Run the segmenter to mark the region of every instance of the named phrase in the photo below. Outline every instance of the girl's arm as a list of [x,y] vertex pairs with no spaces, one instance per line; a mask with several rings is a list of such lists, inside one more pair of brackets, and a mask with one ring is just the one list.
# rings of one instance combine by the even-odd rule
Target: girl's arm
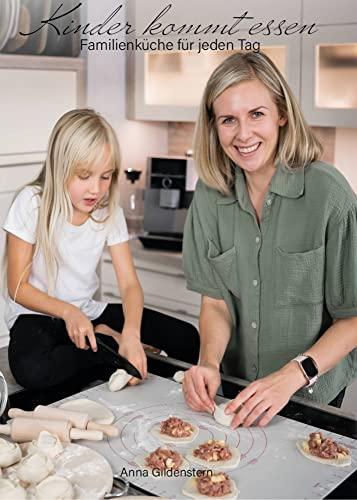
[[112,260],[122,301],[124,317],[124,324],[120,339],[119,352],[123,355],[137,367],[141,373],[143,377],[147,377],[147,362],[144,350],[140,340],[140,332],[144,300],[142,288],[139,282],[136,272],[128,242],[124,242],[108,247]]
[[33,286],[28,282],[34,253],[34,245],[27,242],[8,232],[7,235],[7,249],[6,247],[8,265],[7,272],[7,285],[10,298],[30,310],[63,319],[65,321],[68,334],[77,347],[82,348],[86,347],[85,337],[87,336],[90,342],[92,349],[96,351],[96,342],[92,324],[89,320],[78,308],[71,304],[53,297]]
[[183,390],[187,404],[195,410],[213,412],[214,410],[214,397],[220,384],[220,365],[230,338],[232,326],[232,322],[229,310],[224,300],[211,298],[207,296],[202,296],[199,331],[200,335],[200,357],[199,366],[195,366],[185,372],[185,376],[183,384]]

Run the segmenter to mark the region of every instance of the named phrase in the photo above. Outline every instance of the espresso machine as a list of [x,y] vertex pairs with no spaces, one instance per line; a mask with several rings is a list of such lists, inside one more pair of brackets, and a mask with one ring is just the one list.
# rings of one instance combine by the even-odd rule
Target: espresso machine
[[182,251],[183,230],[187,212],[193,197],[197,176],[192,158],[184,156],[148,157],[147,176],[147,181],[144,198],[144,234],[138,238],[146,248],[177,251]]

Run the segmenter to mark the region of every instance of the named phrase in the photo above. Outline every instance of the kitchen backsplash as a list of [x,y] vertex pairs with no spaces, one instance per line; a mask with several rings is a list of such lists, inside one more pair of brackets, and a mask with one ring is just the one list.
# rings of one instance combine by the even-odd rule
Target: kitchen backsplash
[[[168,153],[171,155],[183,155],[188,149],[192,149],[193,136],[194,130],[194,123],[174,122],[170,122],[168,126]],[[336,129],[332,127],[313,127],[313,130],[323,146],[324,151],[322,159],[328,163],[334,163],[335,159],[335,143]]]

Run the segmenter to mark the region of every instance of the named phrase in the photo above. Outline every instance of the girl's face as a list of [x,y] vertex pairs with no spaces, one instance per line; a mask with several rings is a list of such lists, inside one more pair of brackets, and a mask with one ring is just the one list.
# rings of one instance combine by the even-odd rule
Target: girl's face
[[252,173],[269,171],[273,167],[276,154],[280,127],[286,124],[286,118],[279,116],[279,111],[267,87],[258,80],[251,80],[242,82],[223,91],[213,104],[216,126],[221,147],[230,159],[247,173]]
[[83,168],[78,168],[68,184],[68,191],[73,207],[73,215],[72,224],[79,225],[83,223],[88,217],[90,213],[94,210],[96,205],[101,201],[108,191],[110,186],[114,169],[112,165],[109,148],[105,146],[104,154],[102,156],[100,162]]

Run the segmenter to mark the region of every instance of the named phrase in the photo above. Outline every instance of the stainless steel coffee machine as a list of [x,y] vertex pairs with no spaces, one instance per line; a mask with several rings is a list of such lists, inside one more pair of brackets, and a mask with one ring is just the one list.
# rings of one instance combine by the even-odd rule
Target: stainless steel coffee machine
[[197,178],[192,157],[166,156],[148,158],[147,181],[144,197],[144,228],[145,234],[139,238],[145,247],[152,248],[178,251],[182,250],[183,229],[188,209],[192,199]]

